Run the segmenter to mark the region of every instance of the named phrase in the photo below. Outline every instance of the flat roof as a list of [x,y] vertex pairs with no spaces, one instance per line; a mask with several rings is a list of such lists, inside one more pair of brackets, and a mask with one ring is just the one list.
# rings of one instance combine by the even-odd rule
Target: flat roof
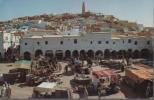
[[121,38],[119,39],[124,38],[146,38],[148,36],[136,36],[130,35],[132,36],[120,35],[113,35],[112,38],[114,37],[115,38]]
[[32,38],[42,38],[42,36],[31,36],[33,37],[29,37]]
[[89,32],[92,33],[96,34],[94,33],[99,34],[103,34],[101,33],[105,34],[109,34],[111,32],[109,31],[104,31],[102,32]]
[[29,37],[24,37],[27,38],[41,38],[54,37],[79,37],[81,35],[36,35]]
[[27,32],[58,32],[55,30],[30,30]]
[[116,37],[111,37],[111,39],[120,39],[122,38]]
[[68,36],[74,37],[79,36],[81,35],[62,35],[65,37],[70,37]]
[[64,37],[61,35],[43,35],[43,37]]

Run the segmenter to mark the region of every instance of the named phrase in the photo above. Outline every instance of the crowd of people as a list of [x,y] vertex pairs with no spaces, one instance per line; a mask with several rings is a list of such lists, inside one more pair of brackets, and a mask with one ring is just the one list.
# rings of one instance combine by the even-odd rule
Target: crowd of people
[[20,46],[15,46],[17,47],[11,46],[6,50],[5,51],[3,57],[1,53],[0,54],[0,62],[14,62],[20,59]]
[[52,59],[48,59],[48,58],[41,55],[42,56],[40,56],[35,59],[33,59],[31,66],[31,71],[29,77],[27,77],[27,83],[30,85],[34,85],[35,83],[39,83],[43,81],[54,81],[58,80],[56,75],[55,75],[52,73],[59,72],[60,72],[61,68],[61,65],[56,61]]
[[105,96],[108,92],[108,94],[112,93],[110,94],[115,93],[119,91],[119,85],[121,84],[120,80],[121,81],[120,77],[121,78],[120,76],[117,83],[115,80],[111,80],[110,84],[108,86],[105,84],[105,80],[104,79],[100,79],[97,86],[97,90],[99,99],[102,97],[100,96]]
[[6,82],[5,82],[2,87],[1,90],[1,98],[11,98],[11,89],[10,85]]

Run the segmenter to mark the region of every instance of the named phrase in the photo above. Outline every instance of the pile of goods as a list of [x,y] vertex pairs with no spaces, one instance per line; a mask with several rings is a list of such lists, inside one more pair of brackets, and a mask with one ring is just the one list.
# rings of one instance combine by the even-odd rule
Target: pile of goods
[[37,85],[41,83],[41,82],[48,81],[53,81],[51,82],[55,81],[59,81],[58,76],[53,74],[55,72],[56,72],[60,71],[61,67],[61,66],[60,64],[56,62],[50,61],[44,58],[42,59],[39,58],[39,59],[33,61],[31,67],[31,72],[27,75],[26,82],[28,85]]

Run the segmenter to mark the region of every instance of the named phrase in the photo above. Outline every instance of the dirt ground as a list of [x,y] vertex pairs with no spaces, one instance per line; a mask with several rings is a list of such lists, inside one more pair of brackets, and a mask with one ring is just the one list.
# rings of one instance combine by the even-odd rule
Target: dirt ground
[[[23,83],[20,84],[20,83],[12,85],[11,84],[12,93],[11,98],[13,99],[17,98],[22,99],[26,99],[30,97],[31,97],[33,89],[33,87],[27,86]],[[132,89],[127,87],[128,86],[122,86],[120,92],[117,93],[112,95],[106,96],[101,97],[102,100],[104,98],[109,99],[114,99],[112,98],[121,99],[133,98],[137,98],[140,96],[136,93],[134,93]],[[6,73],[10,70],[8,69],[11,69],[18,67],[14,64],[13,63],[5,64],[0,63],[0,73]],[[61,80],[64,82],[62,83],[64,87],[67,87],[71,89],[70,80],[73,79],[74,76],[72,75],[66,74],[68,75],[63,74],[65,75],[61,77]],[[79,99],[83,98],[80,96],[83,94],[73,93],[72,94],[72,98],[74,99],[78,99],[81,98]],[[96,96],[88,96],[89,99],[98,99],[98,98],[97,94]],[[62,65],[63,68],[66,64],[67,63],[61,63]],[[124,75],[124,73],[119,73],[122,75]]]

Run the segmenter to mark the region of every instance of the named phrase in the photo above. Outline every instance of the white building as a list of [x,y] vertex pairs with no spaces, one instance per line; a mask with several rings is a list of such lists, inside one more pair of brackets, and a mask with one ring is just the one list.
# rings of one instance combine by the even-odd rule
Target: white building
[[3,45],[3,34],[0,30],[0,57],[3,56],[4,52]]
[[22,32],[18,32],[14,31],[10,32],[4,31],[3,34],[3,40],[2,38],[3,42],[3,46],[6,51],[9,47],[13,46],[14,47],[15,47],[19,45],[20,45],[20,41],[21,35],[25,34]]
[[68,35],[64,34],[54,35],[56,34],[46,35],[34,35],[26,36],[21,39],[20,47],[21,47],[20,51],[20,55],[24,58],[29,60],[30,56],[32,57],[36,56],[40,54],[51,56],[56,56],[60,58],[73,56],[75,57],[80,56],[84,56],[86,55],[93,58],[99,55],[101,55],[105,58],[118,58],[123,56],[121,55],[125,55],[130,56],[135,58],[142,57],[149,57],[152,52],[152,44],[151,37],[141,36],[126,36],[122,35],[114,37],[112,35],[110,31],[105,31],[107,32],[95,32],[83,34]]
[[9,32],[5,31],[3,33],[3,46],[6,51],[8,48],[9,47],[13,44],[12,36],[13,37],[12,35],[14,35]]

